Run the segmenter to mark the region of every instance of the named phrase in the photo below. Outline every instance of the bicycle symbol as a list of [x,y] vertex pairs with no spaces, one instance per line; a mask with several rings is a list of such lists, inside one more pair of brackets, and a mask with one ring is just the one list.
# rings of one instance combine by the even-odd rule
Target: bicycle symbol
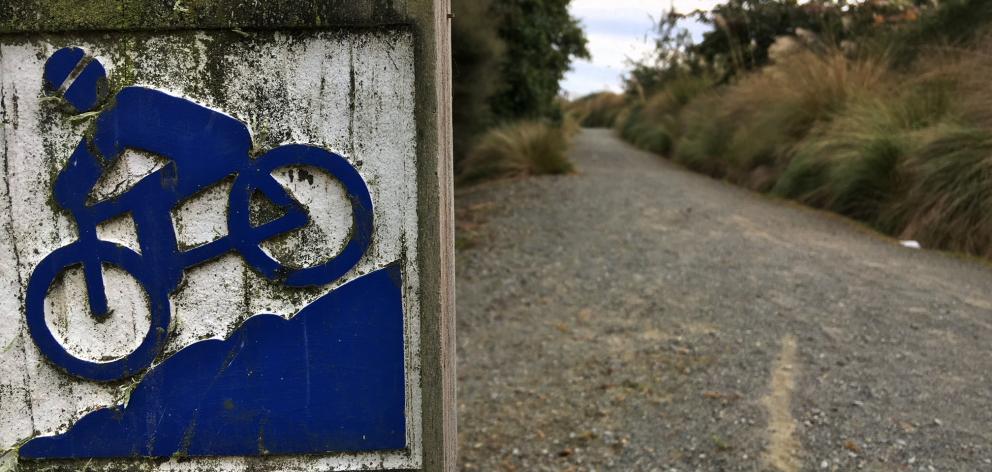
[[[48,360],[73,375],[95,381],[109,381],[127,378],[149,367],[166,344],[171,316],[169,296],[179,286],[185,270],[231,252],[240,254],[246,263],[265,277],[292,287],[323,285],[342,277],[358,263],[370,244],[373,225],[373,206],[367,185],[355,168],[344,157],[314,146],[293,144],[281,146],[254,159],[250,157],[251,137],[246,125],[230,116],[185,99],[145,87],[134,86],[122,88],[96,118],[91,136],[83,138],[54,182],[54,200],[73,216],[80,238],[44,257],[29,278],[25,308],[28,329],[35,343]],[[56,339],[45,322],[45,299],[57,277],[71,267],[82,266],[90,311],[98,320],[110,316],[103,278],[103,264],[115,266],[133,276],[146,292],[150,307],[150,329],[138,347],[125,357],[105,363],[76,358]],[[351,203],[353,227],[345,247],[333,259],[305,269],[283,265],[260,247],[260,243],[310,224],[307,210],[289,194],[272,175],[275,170],[290,166],[311,166],[338,179]],[[228,235],[188,250],[180,250],[170,212],[185,200],[231,176],[235,176],[228,204]],[[64,48],[51,55],[45,66],[45,90],[60,95],[79,112],[95,109],[105,94],[106,75],[102,65],[79,48]],[[169,159],[169,164],[141,179],[125,193],[94,203],[87,201],[100,178],[127,149],[149,152]],[[97,225],[128,214],[134,220],[141,253],[98,238]],[[277,206],[281,216],[255,226],[250,219],[250,201],[259,193]]]

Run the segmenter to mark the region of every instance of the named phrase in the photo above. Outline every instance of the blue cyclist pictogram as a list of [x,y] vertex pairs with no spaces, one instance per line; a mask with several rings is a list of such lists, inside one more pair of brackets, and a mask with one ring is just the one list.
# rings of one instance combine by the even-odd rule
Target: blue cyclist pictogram
[[[194,102],[150,88],[131,86],[120,89],[97,114],[92,129],[79,143],[53,185],[54,200],[74,218],[79,240],[52,252],[39,263],[29,279],[25,311],[31,337],[48,360],[73,375],[95,381],[112,381],[135,375],[151,365],[168,338],[171,309],[169,295],[179,286],[185,270],[230,252],[239,253],[249,265],[264,276],[293,287],[323,285],[342,277],[360,261],[370,244],[373,225],[372,201],[367,185],[355,168],[343,157],[319,147],[295,144],[281,146],[253,159],[251,155],[252,140],[247,125],[232,117]],[[105,265],[116,266],[132,275],[146,291],[150,306],[150,329],[138,347],[125,357],[105,363],[75,358],[52,334],[45,321],[45,299],[56,278],[70,267],[81,266],[85,277],[89,307],[95,318],[110,317],[102,273]],[[264,241],[306,226],[311,221],[306,209],[280,185],[271,173],[286,166],[311,166],[337,178],[351,202],[353,227],[347,244],[334,258],[313,267],[300,268],[283,265],[259,247]],[[45,64],[45,91],[62,96],[78,113],[97,109],[106,94],[106,73],[99,61],[75,47],[58,50]],[[232,176],[234,180],[227,208],[228,235],[188,250],[180,249],[171,217],[173,209],[197,193]],[[152,153],[168,160],[169,164],[142,179],[125,193],[92,204],[89,198],[96,183],[128,149]],[[98,238],[97,225],[127,215],[134,219],[141,253]],[[262,195],[278,207],[278,218],[253,225],[249,206],[254,195]]]

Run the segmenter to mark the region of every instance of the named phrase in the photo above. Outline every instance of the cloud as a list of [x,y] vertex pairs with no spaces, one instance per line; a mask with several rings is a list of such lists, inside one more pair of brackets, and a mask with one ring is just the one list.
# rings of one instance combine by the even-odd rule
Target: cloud
[[726,0],[572,0],[570,8],[575,15],[597,15],[603,17],[634,14],[639,15],[645,12],[658,16],[664,11],[668,11],[673,8],[678,12],[685,13],[697,9],[708,10],[721,3],[725,4]]
[[622,71],[610,67],[600,66],[591,63],[583,62],[575,64],[573,70],[566,79],[566,90],[573,91],[583,91],[572,93],[575,97],[589,92],[607,90],[619,92],[620,88],[619,78]]
[[653,50],[653,44],[650,39],[646,38],[639,40],[616,35],[598,34],[592,34],[588,35],[590,43],[589,48],[593,58],[590,62],[597,65],[624,70],[630,59],[639,59]]
[[[709,10],[724,0],[573,0],[569,10],[581,21],[589,40],[589,49],[592,57],[591,61],[577,61],[563,82],[562,88],[574,97],[601,90],[620,91],[622,75],[627,68],[627,58],[640,59],[653,50],[654,28],[663,13],[673,8],[677,11],[685,13],[697,9]],[[705,30],[704,26],[694,22],[686,22],[686,26],[698,39]]]

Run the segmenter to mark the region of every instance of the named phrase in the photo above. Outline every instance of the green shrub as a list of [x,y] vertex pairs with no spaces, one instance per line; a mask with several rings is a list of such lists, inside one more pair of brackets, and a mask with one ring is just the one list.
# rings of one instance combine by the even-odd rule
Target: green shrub
[[471,183],[492,178],[547,174],[564,174],[572,171],[573,167],[567,156],[568,143],[564,131],[560,128],[541,122],[523,121],[490,130],[480,138],[466,159],[459,179],[460,183]]
[[454,160],[456,169],[460,169],[462,160],[466,157],[473,143],[495,120],[489,102],[502,84],[499,70],[505,48],[497,33],[498,22],[492,22],[491,0],[453,0],[451,7],[455,16],[451,23],[452,45],[452,109]]

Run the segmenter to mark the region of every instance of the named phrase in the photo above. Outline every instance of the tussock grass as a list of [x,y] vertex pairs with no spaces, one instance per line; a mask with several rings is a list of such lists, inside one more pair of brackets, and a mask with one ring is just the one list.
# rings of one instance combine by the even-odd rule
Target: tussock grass
[[608,128],[613,127],[617,117],[623,110],[626,102],[623,96],[609,92],[602,92],[588,95],[577,99],[567,105],[566,110],[582,127],[597,128]]
[[713,83],[709,78],[684,75],[670,81],[667,87],[640,103],[618,115],[615,125],[624,138],[637,146],[657,153],[666,154],[672,150],[675,142],[682,136],[682,122],[679,114],[685,106],[698,96],[711,88]]
[[981,213],[992,209],[992,173],[971,173],[983,165],[984,140],[992,130],[992,115],[980,104],[992,99],[992,88],[977,76],[992,72],[992,59],[970,54],[950,54],[944,49],[921,61],[914,70],[900,75],[890,72],[880,75],[874,86],[864,88],[871,93],[847,93],[842,105],[817,120],[806,135],[790,146],[791,156],[781,168],[771,189],[774,193],[862,220],[881,230],[902,238],[919,240],[926,246],[990,255],[992,228]]
[[938,137],[921,148],[910,164],[917,177],[908,190],[907,196],[896,209],[904,218],[902,233],[925,242],[932,246],[992,257],[992,134],[987,130],[961,127],[947,129]]
[[537,121],[524,121],[503,126],[489,131],[481,137],[472,149],[465,161],[458,182],[466,184],[494,178],[549,174],[563,174],[573,171],[573,166],[567,157],[568,141],[564,131],[559,127]]
[[774,183],[772,176],[788,165],[793,156],[795,147],[818,123],[828,120],[854,100],[870,95],[884,83],[887,69],[881,61],[869,60],[849,61],[840,52],[821,56],[808,51],[792,55],[780,63],[745,77],[736,83],[711,93],[707,98],[691,103],[681,117],[686,130],[674,152],[675,160],[695,169],[759,190],[769,190]]
[[929,85],[929,103],[932,109],[917,115],[928,116],[920,130],[922,138],[917,148],[906,161],[906,172],[910,177],[905,196],[896,201],[892,212],[898,223],[896,231],[905,237],[913,237],[934,246],[992,258],[992,107],[992,84],[988,79],[992,73],[992,54],[987,52],[992,45],[992,37],[985,37],[968,49],[944,49],[933,52],[921,61],[920,79]]
[[773,190],[776,194],[797,199],[811,205],[829,209],[870,223],[888,232],[899,232],[903,219],[894,213],[894,203],[905,199],[907,186],[917,175],[909,171],[910,160],[916,158],[927,143],[946,132],[952,113],[949,88],[929,83],[916,84],[894,81],[890,84],[897,93],[882,91],[873,96],[863,98],[851,103],[831,120],[821,124],[796,145],[794,159],[784,169]]
[[898,238],[919,240],[925,247],[948,249],[992,258],[992,80],[992,37],[972,41],[968,46],[942,44],[919,54],[910,67],[885,55],[852,58],[838,52],[800,52],[782,59],[778,63],[726,85],[705,88],[681,105],[662,93],[633,106],[620,115],[618,127],[624,137],[635,144],[668,155],[689,168],[760,191],[764,191],[856,218]]

